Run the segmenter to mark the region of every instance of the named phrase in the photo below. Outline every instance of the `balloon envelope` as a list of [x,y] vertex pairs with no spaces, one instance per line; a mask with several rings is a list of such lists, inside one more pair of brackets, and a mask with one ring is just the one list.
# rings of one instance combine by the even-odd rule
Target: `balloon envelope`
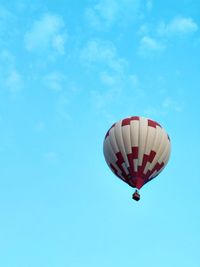
[[169,160],[170,152],[170,138],[162,126],[154,121],[144,117],[135,116],[121,120],[114,124],[112,126],[108,131],[105,137],[103,149],[106,162],[115,175],[131,186],[140,189],[145,184],[157,176],[164,168]]

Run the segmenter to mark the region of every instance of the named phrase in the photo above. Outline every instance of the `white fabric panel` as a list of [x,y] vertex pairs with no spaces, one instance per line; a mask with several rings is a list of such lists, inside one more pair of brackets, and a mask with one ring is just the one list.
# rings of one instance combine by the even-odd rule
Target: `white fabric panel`
[[159,148],[162,136],[162,128],[158,126],[155,127],[157,128],[154,128],[156,132],[156,134],[154,142],[152,149],[152,150],[156,152],[158,149]]
[[122,154],[123,157],[126,164],[125,168],[126,170],[127,172],[128,170],[127,171],[127,166],[129,166],[129,165],[125,149],[122,135],[122,131],[121,127],[122,129],[121,122],[123,121],[120,121],[114,126],[116,142],[118,146],[119,150]]
[[149,155],[153,147],[156,134],[156,129],[152,127],[148,127],[147,139],[146,141],[145,154]]
[[161,161],[165,164],[164,165],[161,169],[161,170],[157,172],[157,176],[161,171],[162,173],[162,171],[165,167],[167,164],[169,159],[170,153],[171,147],[170,149],[170,144],[169,139],[166,148],[167,146],[167,148],[164,154],[163,161]]
[[157,156],[157,160],[159,163],[159,160],[162,156],[165,150],[167,143],[168,140],[167,135],[164,129],[162,129],[162,137],[160,145],[158,150],[157,151],[156,158]]
[[134,147],[138,147],[139,133],[139,121],[137,120],[133,120],[133,122],[132,120],[130,124],[131,138],[131,146]]
[[[139,145],[139,120],[133,120],[133,122],[132,120],[130,124],[131,138],[131,146],[134,147],[138,147]],[[134,159],[134,169],[137,173],[138,167],[138,159]]]
[[120,151],[119,150],[116,140],[115,135],[115,130],[113,126],[109,132],[109,136],[106,138],[109,138],[111,144],[114,152],[116,153]]
[[123,126],[122,129],[122,135],[124,143],[124,147],[126,152],[126,154],[130,154],[132,152],[131,147],[131,142],[130,129],[130,125],[125,125],[127,126]]
[[114,162],[115,158],[112,154],[111,151],[108,138],[106,138],[104,142],[104,148],[103,146],[104,150],[104,153],[107,164],[110,165],[110,163]]
[[169,153],[169,144],[168,139],[166,139],[162,142],[164,143],[164,147],[163,154],[158,158],[158,162],[161,163],[163,163],[161,162],[165,163],[166,157]]
[[[154,142],[155,144],[156,136],[156,128],[152,127],[147,127],[149,128],[148,130],[148,134],[146,147],[145,154],[150,155],[151,151],[157,152],[153,149],[155,147]],[[146,174],[149,169],[151,163],[149,162],[147,162],[147,163],[144,170],[144,174]]]
[[171,150],[171,144],[169,140],[168,139],[167,148],[168,148],[167,151],[166,156],[163,160],[164,164],[166,165],[168,162],[170,156]]
[[162,156],[158,159],[159,164],[164,163],[164,165],[159,171],[155,171],[149,178],[149,179],[160,174],[167,164],[167,163],[169,159],[171,147],[170,140],[169,142],[168,137],[166,141],[165,149]]
[[164,152],[163,151],[164,135],[164,129],[159,127],[158,125],[156,128],[156,139],[154,144],[153,151],[157,152],[156,153],[156,155],[153,161],[149,166],[149,170],[152,170],[160,157],[160,153]]
[[[108,136],[104,142],[104,153],[106,161],[109,167],[112,162],[112,164],[116,169],[118,173],[119,176],[123,179],[124,179],[121,174],[121,170],[118,167],[115,162],[117,161],[117,158],[115,154],[112,149],[109,138]],[[112,168],[111,170],[113,171]]]
[[129,174],[129,171],[128,171],[126,163],[123,163],[122,166],[124,170],[127,175]]
[[140,117],[139,130],[139,150],[138,161],[138,165],[141,166],[142,164],[143,157],[145,149],[146,143],[147,134],[148,128],[148,122],[146,118],[142,117]]

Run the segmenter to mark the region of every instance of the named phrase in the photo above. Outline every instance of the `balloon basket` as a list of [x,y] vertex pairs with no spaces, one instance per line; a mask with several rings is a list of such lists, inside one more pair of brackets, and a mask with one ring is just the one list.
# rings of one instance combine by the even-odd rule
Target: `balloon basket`
[[133,193],[132,198],[133,199],[136,201],[139,201],[140,199],[140,195],[138,190],[137,190]]

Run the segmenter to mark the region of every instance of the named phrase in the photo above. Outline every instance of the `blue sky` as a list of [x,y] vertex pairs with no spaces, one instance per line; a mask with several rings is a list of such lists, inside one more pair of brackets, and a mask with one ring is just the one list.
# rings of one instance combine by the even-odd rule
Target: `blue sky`
[[[166,1],[145,0],[49,1],[6,1],[0,0],[0,151],[1,155],[0,182],[0,267],[87,267],[134,266],[163,267],[188,266],[199,267],[200,229],[200,210],[199,143],[200,129],[199,122],[200,74],[200,4],[198,0]],[[168,165],[162,174],[141,190],[141,201],[137,203],[131,199],[133,189],[115,177],[108,168],[103,158],[102,145],[105,132],[115,121],[131,115],[138,115],[150,117],[163,125],[171,137],[172,145],[172,154]]]

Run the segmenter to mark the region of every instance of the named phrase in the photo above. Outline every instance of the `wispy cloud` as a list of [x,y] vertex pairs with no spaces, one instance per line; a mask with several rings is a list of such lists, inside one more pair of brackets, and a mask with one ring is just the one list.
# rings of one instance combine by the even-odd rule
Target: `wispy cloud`
[[117,79],[116,75],[108,73],[109,72],[106,72],[104,71],[100,73],[100,78],[103,84],[110,86],[112,86],[116,84],[117,80]]
[[63,83],[65,79],[64,75],[62,73],[58,72],[52,72],[44,76],[43,80],[45,85],[50,89],[54,91],[61,91],[63,88]]
[[0,5],[0,31],[1,43],[4,43],[6,38],[6,44],[10,39],[11,36],[13,41],[13,38],[17,32],[18,31],[15,26],[16,26],[17,20],[14,14],[12,13],[2,5]]
[[104,30],[111,27],[112,26],[117,22],[119,21],[123,21],[136,18],[140,7],[140,0],[99,0],[96,4],[92,6],[87,8],[85,12],[86,18],[91,26],[95,28],[95,29]]
[[153,6],[153,1],[151,0],[147,0],[146,3],[146,7],[147,11],[151,12],[150,11],[152,10]]
[[23,77],[19,71],[16,66],[15,58],[13,54],[9,51],[7,50],[3,50],[0,54],[0,79],[1,87],[7,89],[12,95],[15,94],[21,90],[24,86],[24,81]]
[[108,68],[112,70],[112,71],[121,72],[123,71],[127,63],[124,59],[118,56],[117,53],[116,49],[112,42],[108,42],[96,39],[92,40],[90,40],[81,51],[81,59],[83,63],[88,65],[91,66],[103,65],[104,68]]
[[152,38],[148,36],[145,36],[141,38],[139,46],[138,53],[143,56],[144,56],[157,52],[161,52],[165,49],[165,45],[163,44],[159,41],[154,38]]
[[71,121],[72,117],[70,110],[71,105],[73,105],[73,100],[72,102],[71,98],[67,92],[65,92],[60,95],[58,100],[56,104],[56,112],[60,119],[64,120],[66,122],[67,120],[67,122]]
[[183,112],[184,108],[184,102],[181,100],[173,99],[175,98],[171,97],[166,96],[158,105],[150,106],[145,109],[144,112],[145,115],[150,117],[153,116],[162,115],[164,116],[171,113],[179,113]]
[[198,30],[198,26],[196,22],[190,17],[176,17],[167,23],[163,23],[165,22],[160,23],[157,30],[159,35],[164,35],[170,37],[168,36],[177,35],[184,35],[196,32]]
[[51,49],[59,54],[64,54],[65,50],[66,34],[66,32],[64,28],[64,22],[62,18],[58,15],[48,13],[43,15],[38,20],[34,21],[32,25],[25,35],[25,46],[28,51],[43,52],[47,49]]
[[166,97],[163,101],[162,103],[162,107],[166,110],[174,111],[175,112],[182,112],[184,107],[184,106],[183,102],[177,101],[170,97]]
[[48,151],[43,154],[43,158],[47,161],[51,163],[56,162],[57,162],[59,157],[58,154],[54,151]]
[[16,93],[22,89],[24,85],[23,79],[21,75],[16,69],[12,69],[12,71],[11,69],[9,73],[8,71],[7,77],[5,79],[5,85],[9,90],[12,93]]
[[45,123],[41,120],[39,121],[37,121],[34,126],[35,127],[33,127],[36,132],[40,133],[45,131],[46,127]]
[[90,91],[91,103],[95,110],[99,111],[108,115],[111,106],[115,106],[122,102],[122,98],[125,101],[129,101],[130,98],[134,96],[134,99],[141,95],[141,90],[138,77],[131,71],[127,60],[121,56],[119,54],[116,47],[113,42],[108,42],[100,40],[95,39],[89,41],[83,48],[81,52],[81,61],[83,65],[87,67],[87,72],[89,76],[93,75],[99,79],[96,88],[94,88]]
[[157,24],[152,25],[147,23],[143,23],[139,28],[138,34],[141,36],[140,39],[138,50],[139,55],[143,56],[152,55],[159,52],[163,52],[167,47],[169,40],[176,36],[176,37],[187,36],[190,34],[194,33],[198,30],[198,26],[197,24],[192,18],[188,17],[183,17],[177,16],[173,18],[167,23],[165,22],[160,22],[160,23],[156,25]]
[[11,19],[13,17],[12,13],[7,10],[6,8],[1,5],[0,8],[0,18],[1,22],[7,20],[7,19]]

